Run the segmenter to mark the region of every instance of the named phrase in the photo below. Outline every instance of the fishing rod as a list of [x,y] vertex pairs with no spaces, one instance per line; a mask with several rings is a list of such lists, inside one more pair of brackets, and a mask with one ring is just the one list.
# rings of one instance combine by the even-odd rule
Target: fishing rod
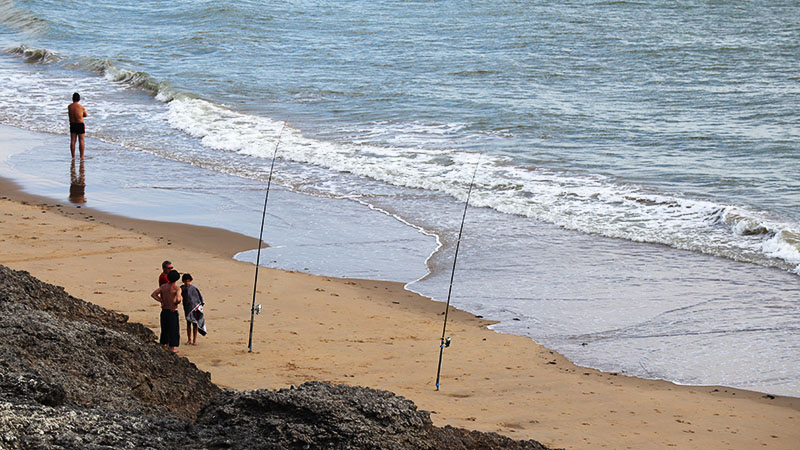
[[450,337],[446,337],[446,328],[453,285],[454,276],[458,255],[462,235],[467,211],[469,205],[469,201],[482,154],[481,153],[476,164],[471,181],[469,186],[456,245],[447,298],[443,324],[443,329],[440,344],[440,348],[436,381],[436,390],[439,391],[443,352],[444,348],[449,347],[451,342]]
[[258,274],[262,244],[263,233],[267,206],[273,171],[276,157],[281,138],[288,119],[284,121],[284,122],[276,142],[268,178],[268,182],[265,197],[264,205],[262,215],[261,225],[258,243],[258,248],[255,269],[255,274],[253,294],[251,309],[251,315],[248,345],[248,352],[252,353],[252,343],[254,320],[254,315],[261,312],[261,303],[256,307],[255,301],[256,301]]

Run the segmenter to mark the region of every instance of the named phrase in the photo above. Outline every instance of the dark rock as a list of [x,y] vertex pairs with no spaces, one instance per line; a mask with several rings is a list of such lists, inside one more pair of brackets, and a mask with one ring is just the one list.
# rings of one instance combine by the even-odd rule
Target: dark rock
[[[164,350],[155,343],[155,335],[143,325],[129,323],[127,316],[106,310],[98,306],[70,296],[62,288],[43,283],[24,272],[16,272],[0,266],[0,367],[2,371],[0,399],[5,397],[7,391],[26,396],[32,401],[51,406],[66,404],[89,407],[99,405],[110,411],[137,412],[160,415],[168,414],[191,421],[202,406],[219,392],[207,373],[200,372],[191,362]],[[8,382],[19,377],[28,380],[28,388]]]
[[443,428],[433,426],[428,412],[417,410],[413,402],[387,391],[317,382],[306,383],[294,389],[242,391],[222,391],[210,382],[210,375],[197,369],[195,365],[155,344],[155,335],[142,325],[129,323],[127,317],[70,296],[61,288],[43,283],[27,274],[0,267],[0,449],[117,449],[121,448],[176,449],[481,449],[545,449],[537,441],[515,441],[494,433],[482,433],[447,426]]
[[225,392],[215,398],[199,415],[197,423],[205,425],[218,424],[236,435],[257,437],[257,442],[248,443],[248,447],[266,439],[284,448],[388,448],[382,446],[384,442],[393,443],[391,448],[430,448],[426,443],[428,430],[432,428],[432,423],[428,414],[418,411],[412,402],[387,391],[315,382],[308,382],[297,388],[274,391],[263,390],[240,392]]
[[515,449],[546,449],[536,441],[515,441],[495,433],[481,433],[448,426],[441,428],[433,426],[428,412],[418,410],[413,402],[388,391],[318,382],[308,382],[296,388],[275,391],[263,390],[239,392],[229,391],[220,394],[198,414],[197,425],[208,426],[221,426],[225,436],[236,440],[235,448],[287,448],[306,449],[315,448],[338,449],[467,449],[492,448]]

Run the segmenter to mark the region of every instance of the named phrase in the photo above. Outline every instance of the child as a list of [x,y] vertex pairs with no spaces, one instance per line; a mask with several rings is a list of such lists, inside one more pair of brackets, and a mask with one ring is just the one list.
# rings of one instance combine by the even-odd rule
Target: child
[[162,308],[160,317],[161,329],[160,344],[165,345],[171,351],[177,353],[180,339],[179,334],[179,325],[177,307],[182,301],[181,289],[176,284],[181,275],[175,270],[171,270],[167,275],[168,283],[162,285],[154,291],[151,295],[154,299],[160,303]]
[[187,340],[186,344],[197,345],[196,341],[198,329],[201,335],[206,336],[206,332],[203,309],[204,301],[202,296],[198,288],[192,284],[193,279],[190,273],[185,273],[182,278],[183,283],[181,290],[184,301],[183,305],[187,324]]

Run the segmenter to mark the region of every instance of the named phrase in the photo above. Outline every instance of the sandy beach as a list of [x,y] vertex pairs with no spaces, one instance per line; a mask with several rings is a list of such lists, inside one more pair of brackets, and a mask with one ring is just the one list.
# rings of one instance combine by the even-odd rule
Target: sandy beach
[[[94,2],[77,17],[71,3],[32,0],[0,3],[0,315],[0,448],[104,445],[142,448],[253,447],[240,431],[267,442],[278,428],[285,441],[372,448],[381,438],[359,441],[363,415],[377,437],[414,417],[417,425],[396,436],[410,447],[443,449],[450,426],[493,433],[488,448],[511,437],[568,449],[800,449],[800,146],[797,32],[800,27],[800,2],[466,2],[456,10],[445,2]],[[160,305],[151,297],[165,259],[202,291],[208,335],[189,345],[181,307],[178,357],[152,340],[160,331]],[[350,420],[352,408],[326,409],[333,399],[348,401],[371,389],[392,391],[425,412],[395,415],[386,402],[354,402],[358,420]],[[85,116],[86,158],[75,159],[68,144]],[[439,390],[437,375],[445,302],[452,298]],[[264,408],[277,390],[292,391],[292,402]],[[440,440],[407,440],[431,427],[443,429]],[[235,413],[237,426],[208,412],[217,405]],[[321,407],[315,417],[337,420],[306,421],[305,399]],[[87,114],[66,114],[76,92]],[[172,414],[183,407],[179,421],[161,422],[151,411]],[[142,441],[125,440],[147,425]],[[290,410],[298,420],[272,420]],[[199,379],[206,389],[183,388]],[[251,320],[253,300],[262,312]]]
[[[549,446],[571,448],[765,448],[792,449],[800,442],[800,399],[770,396],[759,393],[714,386],[692,387],[581,368],[527,338],[500,334],[486,328],[491,323],[463,311],[451,310],[448,331],[454,342],[445,352],[440,392],[434,390],[443,305],[404,290],[400,283],[331,278],[261,268],[257,300],[264,308],[256,318],[252,354],[247,349],[254,266],[231,259],[235,253],[257,246],[252,238],[218,229],[127,219],[71,204],[24,194],[11,180],[0,181],[0,211],[0,264],[29,272],[44,281],[65,287],[71,295],[126,314],[158,332],[158,305],[148,296],[156,286],[162,260],[169,258],[180,272],[190,272],[206,300],[207,337],[199,337],[197,346],[180,345],[180,354],[211,374],[215,384],[234,389],[281,388],[311,380],[388,389],[412,400],[421,408],[431,411],[435,424],[498,432],[516,439],[535,439]],[[185,343],[185,323],[181,324],[182,338]]]

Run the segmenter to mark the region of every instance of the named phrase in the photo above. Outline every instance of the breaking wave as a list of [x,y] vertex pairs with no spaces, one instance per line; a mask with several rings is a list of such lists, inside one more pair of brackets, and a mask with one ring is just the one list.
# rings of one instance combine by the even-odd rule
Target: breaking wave
[[68,64],[67,67],[81,70],[85,70],[99,75],[112,82],[125,84],[133,88],[139,89],[159,98],[160,100],[165,101],[171,100],[175,93],[166,82],[159,81],[146,72],[133,70],[120,67],[112,61],[105,59],[86,58],[76,63]]
[[20,56],[25,62],[30,63],[48,64],[60,61],[63,58],[57,53],[47,49],[41,49],[31,48],[24,45],[20,45],[18,46],[6,48],[5,51],[10,54]]
[[[472,205],[548,222],[573,230],[639,242],[663,244],[678,248],[800,272],[800,227],[743,207],[716,203],[649,191],[639,186],[623,184],[602,176],[553,171],[535,167],[524,167],[504,156],[481,156],[481,164],[472,198]],[[288,128],[282,136],[280,158],[353,174],[399,186],[442,192],[460,200],[464,199],[470,172],[480,155],[445,149],[421,148],[416,133],[409,145],[381,146],[347,142],[321,141],[306,137],[300,130]],[[270,158],[282,123],[262,116],[241,113],[206,100],[195,98],[173,98],[169,105],[168,118],[170,125],[197,138],[208,148],[260,158]],[[453,126],[433,124],[428,129],[440,132]],[[420,128],[419,124],[407,124],[411,128]]]
[[[656,192],[599,175],[546,169],[501,155],[482,155],[471,204],[550,223],[572,230],[638,242],[668,245],[676,248],[800,272],[800,225],[746,207],[693,199],[682,195]],[[451,136],[464,133],[464,124],[381,121],[338,130],[339,139],[314,139],[289,125],[283,134],[279,156],[284,160],[356,175],[398,186],[444,193],[458,200],[463,200],[471,172],[479,158],[479,154],[456,150],[448,146]],[[209,149],[262,159],[270,159],[282,122],[264,116],[241,112],[175,89],[145,72],[124,68],[109,60],[86,58],[62,63],[65,67],[95,73],[111,83],[120,84],[149,93],[166,107],[165,117],[170,127],[187,133]],[[17,46],[7,51],[28,61],[43,64],[64,60],[53,51]],[[336,185],[327,184],[314,193],[338,195]],[[302,190],[315,183],[313,179],[287,182]],[[225,171],[248,170],[225,168]]]

